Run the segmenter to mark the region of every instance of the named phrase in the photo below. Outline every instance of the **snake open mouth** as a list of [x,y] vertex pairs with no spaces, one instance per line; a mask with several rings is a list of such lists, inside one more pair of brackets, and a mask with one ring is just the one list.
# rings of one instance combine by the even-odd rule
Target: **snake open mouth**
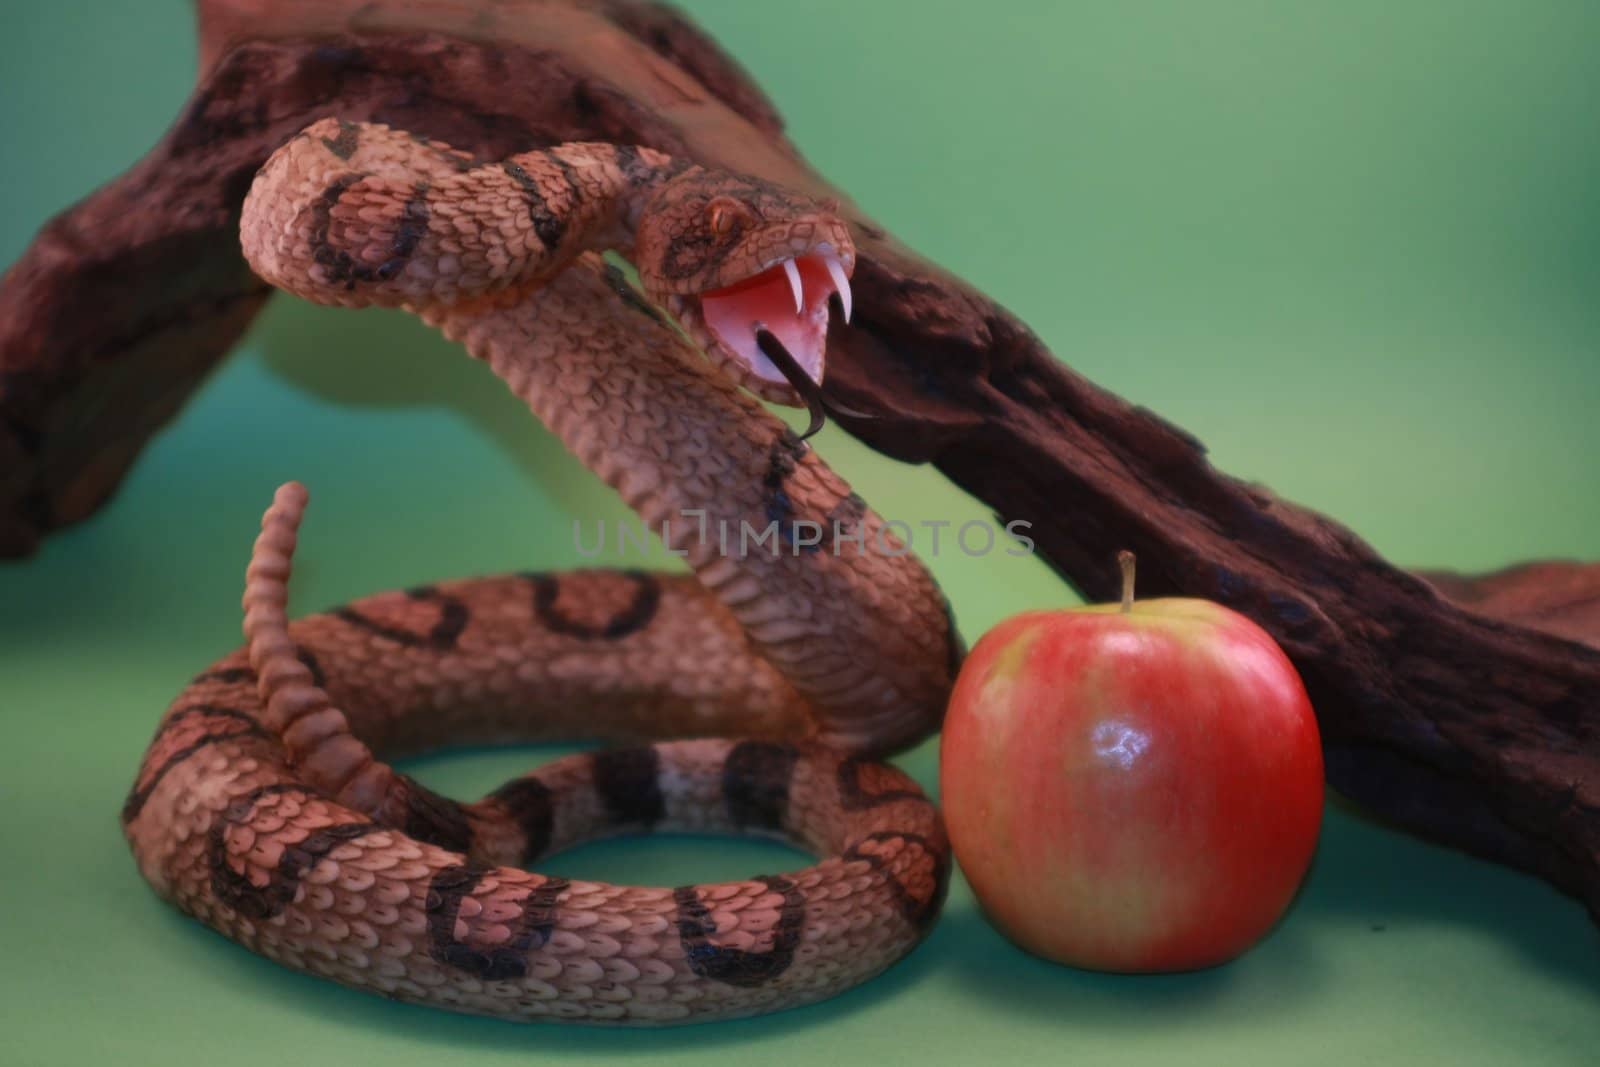
[[759,336],[763,332],[773,336],[815,389],[823,377],[830,300],[837,294],[844,322],[850,321],[851,291],[847,273],[840,259],[824,248],[801,256],[785,259],[763,271],[724,288],[706,291],[699,295],[700,313],[705,326],[727,350],[739,358],[755,377],[774,383],[790,383],[803,397],[806,393],[788,372],[767,354]]

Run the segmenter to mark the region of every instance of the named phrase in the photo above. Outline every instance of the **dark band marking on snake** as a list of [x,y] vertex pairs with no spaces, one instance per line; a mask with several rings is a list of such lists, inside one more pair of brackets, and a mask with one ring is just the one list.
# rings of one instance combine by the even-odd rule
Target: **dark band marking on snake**
[[319,830],[297,845],[285,846],[277,866],[270,872],[266,886],[258,886],[229,865],[224,837],[228,823],[224,821],[214,830],[211,845],[213,860],[213,889],[217,896],[237,911],[255,920],[268,920],[278,915],[295,897],[305,874],[338,845],[363,837],[380,828],[370,821],[338,824]]
[[857,493],[853,491],[848,494],[828,513],[826,521],[830,527],[836,527],[843,531],[849,531],[860,525],[867,509],[864,499]]
[[152,748],[173,724],[195,715],[214,717],[224,720],[244,723],[228,731],[206,732],[189,744],[174,751],[138,786],[129,793],[121,812],[121,820],[125,824],[137,817],[155,789],[172,770],[203,749],[220,742],[250,738],[265,738],[269,736],[255,719],[233,709],[206,707],[187,708],[174,714],[163,726],[152,743]]
[[215,718],[240,724],[253,728],[266,736],[265,732],[260,730],[260,723],[256,718],[243,710],[235,707],[207,703],[181,707],[173,711],[162,725],[156,736],[159,740],[172,731],[173,727],[194,718]]
[[769,451],[767,468],[762,480],[765,491],[764,512],[768,521],[778,523],[778,535],[784,544],[806,553],[817,553],[821,543],[796,542],[795,506],[786,488],[786,482],[808,450],[803,439],[786,426],[773,442]]
[[617,165],[630,182],[638,182],[644,180],[649,176],[650,168],[644,164],[636,146],[619,144],[614,147]]
[[[933,848],[927,840],[920,835],[891,831],[881,831],[869,835],[851,844],[841,856],[846,861],[865,860],[873,870],[882,874],[904,917],[919,929],[925,929],[936,919],[948,889],[950,862],[947,850]],[[915,845],[934,867],[934,885],[932,893],[919,900],[889,871],[882,857],[863,848],[866,844],[902,841]]]
[[324,146],[337,157],[342,160],[349,160],[354,153],[358,145],[358,131],[354,124],[340,119],[338,132],[336,136],[331,138],[325,137],[321,139]]
[[348,252],[335,247],[330,240],[333,210],[348,189],[367,176],[358,172],[347,172],[332,180],[322,191],[311,206],[313,228],[310,237],[310,246],[313,260],[324,268],[331,284],[345,283],[351,289],[360,276],[354,261]]
[[521,165],[507,160],[502,165],[503,170],[516,184],[526,199],[529,215],[536,235],[545,248],[551,250],[558,248],[565,232],[565,224],[562,218],[551,210],[540,187]]
[[569,886],[567,879],[547,878],[523,899],[514,932],[508,942],[502,945],[478,947],[458,937],[456,932],[462,904],[493,871],[482,867],[459,865],[441,870],[430,884],[425,905],[430,953],[441,962],[484,980],[499,981],[524,977],[528,974],[528,953],[547,944],[556,921],[558,898]]
[[791,779],[800,754],[793,744],[750,740],[739,743],[730,751],[723,769],[722,790],[725,806],[734,825],[743,828],[776,831],[784,830]]
[[776,876],[760,876],[755,880],[783,897],[779,917],[771,935],[771,947],[764,951],[736,949],[715,944],[716,927],[709,908],[701,901],[696,886],[685,886],[674,890],[679,936],[690,966],[695,973],[735,986],[756,986],[772,980],[790,967],[805,927],[806,913],[804,898],[789,879]]
[[659,308],[649,302],[628,280],[621,268],[611,263],[607,263],[604,270],[604,278],[608,286],[619,296],[626,307],[643,315],[658,323],[665,323],[665,317]]
[[659,780],[659,756],[653,747],[602,750],[592,756],[594,786],[613,823],[652,827],[663,818],[665,803]]
[[490,798],[500,804],[520,829],[526,840],[519,861],[525,865],[532,863],[543,855],[549,847],[554,827],[553,792],[539,777],[530,775],[510,782],[490,794]]
[[[296,658],[308,669],[313,684],[319,687],[325,687],[327,683],[326,675],[322,668],[319,660],[310,649],[302,645],[297,645],[295,651]],[[253,676],[253,672],[246,670],[247,676]]]
[[425,636],[375,620],[349,606],[335,609],[333,614],[346,622],[402,645],[413,647],[426,645],[436,649],[448,649],[453,648],[469,620],[467,609],[459,600],[440,593],[432,587],[422,586],[405,591],[411,600],[432,602],[438,605],[439,617]]
[[426,138],[407,131],[404,135],[412,142],[426,151],[434,158],[459,173],[469,171],[480,165],[480,161],[465,153],[459,153],[442,146]]
[[461,904],[492,870],[484,867],[459,864],[441,869],[430,882],[423,907],[427,916],[427,933],[430,954],[437,960],[481,977],[494,965],[488,954],[471,948],[455,934]]
[[582,640],[617,640],[637,632],[649,625],[659,609],[661,598],[661,583],[651,574],[635,570],[621,572],[635,585],[635,593],[631,602],[610,619],[599,625],[588,624],[562,613],[558,605],[561,588],[559,580],[552,575],[531,571],[525,577],[532,584],[534,610],[539,620],[551,631]]
[[337,845],[380,828],[370,821],[335,825],[323,828],[296,845],[283,847],[265,885],[257,885],[246,872],[235,869],[230,860],[228,841],[229,831],[246,823],[262,801],[270,797],[310,797],[312,793],[297,783],[274,783],[253,790],[233,800],[211,827],[207,836],[207,857],[212,891],[218,899],[240,913],[254,920],[270,919],[294,900],[303,873]]
[[440,795],[407,777],[405,793],[405,806],[402,828],[409,836],[452,851],[465,853],[470,851],[473,838],[472,828],[463,805],[452,799]]
[[427,198],[431,183],[420,181],[413,186],[412,195],[406,202],[396,232],[390,256],[375,270],[374,277],[381,280],[391,279],[397,276],[414,253],[427,231],[431,213]]
[[848,757],[840,762],[837,773],[837,785],[842,806],[848,811],[863,811],[886,804],[906,800],[928,803],[926,796],[917,790],[894,788],[878,792],[866,792],[860,780],[863,769],[881,766],[871,761],[856,757]]

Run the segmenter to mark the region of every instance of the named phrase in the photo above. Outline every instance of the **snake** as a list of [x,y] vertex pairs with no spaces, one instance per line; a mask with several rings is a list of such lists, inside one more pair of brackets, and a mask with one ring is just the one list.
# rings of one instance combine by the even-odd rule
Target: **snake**
[[[913,779],[883,759],[936,731],[964,649],[945,597],[906,543],[764,401],[818,409],[830,323],[849,318],[855,249],[837,204],[632,145],[567,142],[489,161],[396,128],[326,117],[285,141],[258,171],[241,210],[241,249],[264,280],[317,304],[406,308],[480,359],[688,565],[688,574],[598,569],[452,580],[379,594],[289,621],[287,583],[309,492],[295,481],[277,489],[249,558],[243,598],[245,644],[193,678],[160,719],[120,818],[141,875],[164,900],[241,945],[289,968],[403,1001],[516,1020],[651,1026],[753,1015],[823,1000],[884,971],[922,941],[939,914],[950,878],[950,849],[939,812]],[[631,886],[537,874],[542,857],[601,836],[655,831],[748,834],[785,840],[817,858],[804,869],[734,881],[669,887]],[[437,794],[392,762],[442,745],[589,739],[604,746],[541,765],[472,803]]]

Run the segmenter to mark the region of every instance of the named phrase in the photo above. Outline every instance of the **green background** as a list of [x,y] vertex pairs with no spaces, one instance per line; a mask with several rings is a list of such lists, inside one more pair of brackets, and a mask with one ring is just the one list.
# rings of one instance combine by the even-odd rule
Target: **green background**
[[[804,152],[899,236],[1013,308],[1080,372],[1198,433],[1221,466],[1337,516],[1402,564],[1482,569],[1533,556],[1599,557],[1600,211],[1596,209],[1599,5],[1576,3],[868,3],[864,0],[706,1],[686,5],[770,90]],[[630,1058],[666,1062],[926,1062],[1023,1059],[1083,1063],[1594,1063],[1600,1040],[1600,938],[1579,905],[1531,879],[1408,839],[1332,807],[1313,874],[1292,912],[1264,944],[1232,966],[1183,977],[1106,978],[1027,958],[986,927],[961,881],[928,944],[888,975],[832,1002],[767,1019],[652,1034],[518,1027],[389,1003],[278,969],[164,908],[136,876],[115,817],[156,717],[188,676],[237,642],[239,579],[254,526],[274,484],[297,476],[315,491],[294,595],[302,611],[426,579],[576,562],[570,518],[620,517],[618,505],[479,367],[399,313],[326,311],[282,299],[140,464],[112,506],[22,563],[0,565],[0,847],[0,1061],[22,1064],[520,1063]],[[0,264],[14,260],[41,222],[140,156],[178,111],[192,79],[193,36],[186,4],[6,0],[0,49]],[[741,876],[798,862],[780,846],[662,838],[588,847],[554,861],[559,874],[667,884]],[[946,554],[930,561],[971,639],[1009,612],[1071,600],[1037,560]],[[986,514],[928,470],[898,467],[830,429],[819,446],[886,517],[960,519]],[[522,750],[432,757],[413,766],[430,784],[473,796],[547,754]],[[937,785],[933,742],[902,761],[929,787]]]

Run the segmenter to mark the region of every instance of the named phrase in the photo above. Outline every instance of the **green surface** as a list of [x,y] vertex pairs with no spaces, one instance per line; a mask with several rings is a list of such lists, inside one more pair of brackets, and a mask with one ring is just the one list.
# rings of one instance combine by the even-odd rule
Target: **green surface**
[[[687,5],[769,88],[808,155],[900,236],[1014,308],[1073,366],[1206,439],[1218,464],[1338,516],[1397,561],[1481,569],[1529,556],[1599,556],[1600,216],[1594,198],[1600,7],[1574,3],[893,3],[731,0]],[[1530,879],[1413,841],[1332,809],[1313,876],[1286,922],[1246,959],[1207,974],[1147,979],[1091,976],[1031,960],[990,931],[960,881],[931,941],[889,975],[830,1003],[767,1019],[658,1034],[519,1027],[392,1004],[280,970],[162,907],[135,874],[115,817],[156,717],[187,677],[236,642],[239,577],[255,523],[276,482],[297,476],[315,491],[295,594],[302,610],[425,579],[576,562],[569,522],[622,513],[485,372],[399,314],[322,311],[277,301],[239,351],[144,457],[112,507],[22,564],[0,566],[0,841],[11,864],[0,884],[0,1062],[22,1064],[412,1064],[586,1061],[907,1063],[952,1062],[1407,1064],[1593,1063],[1600,1041],[1600,938],[1578,905]],[[183,3],[6,2],[0,50],[0,264],[14,259],[41,221],[137,158],[177,112],[191,80],[193,38]],[[662,883],[742,876],[796,862],[779,847],[662,839],[593,846],[558,859],[560,874]],[[932,562],[970,638],[1012,611],[1069,600],[1038,562],[945,554]],[[830,430],[820,447],[887,517],[959,519],[985,514],[930,471],[896,467]],[[472,796],[545,755],[525,750],[433,758],[414,767],[428,782]],[[903,761],[928,786],[936,785],[932,743]]]

